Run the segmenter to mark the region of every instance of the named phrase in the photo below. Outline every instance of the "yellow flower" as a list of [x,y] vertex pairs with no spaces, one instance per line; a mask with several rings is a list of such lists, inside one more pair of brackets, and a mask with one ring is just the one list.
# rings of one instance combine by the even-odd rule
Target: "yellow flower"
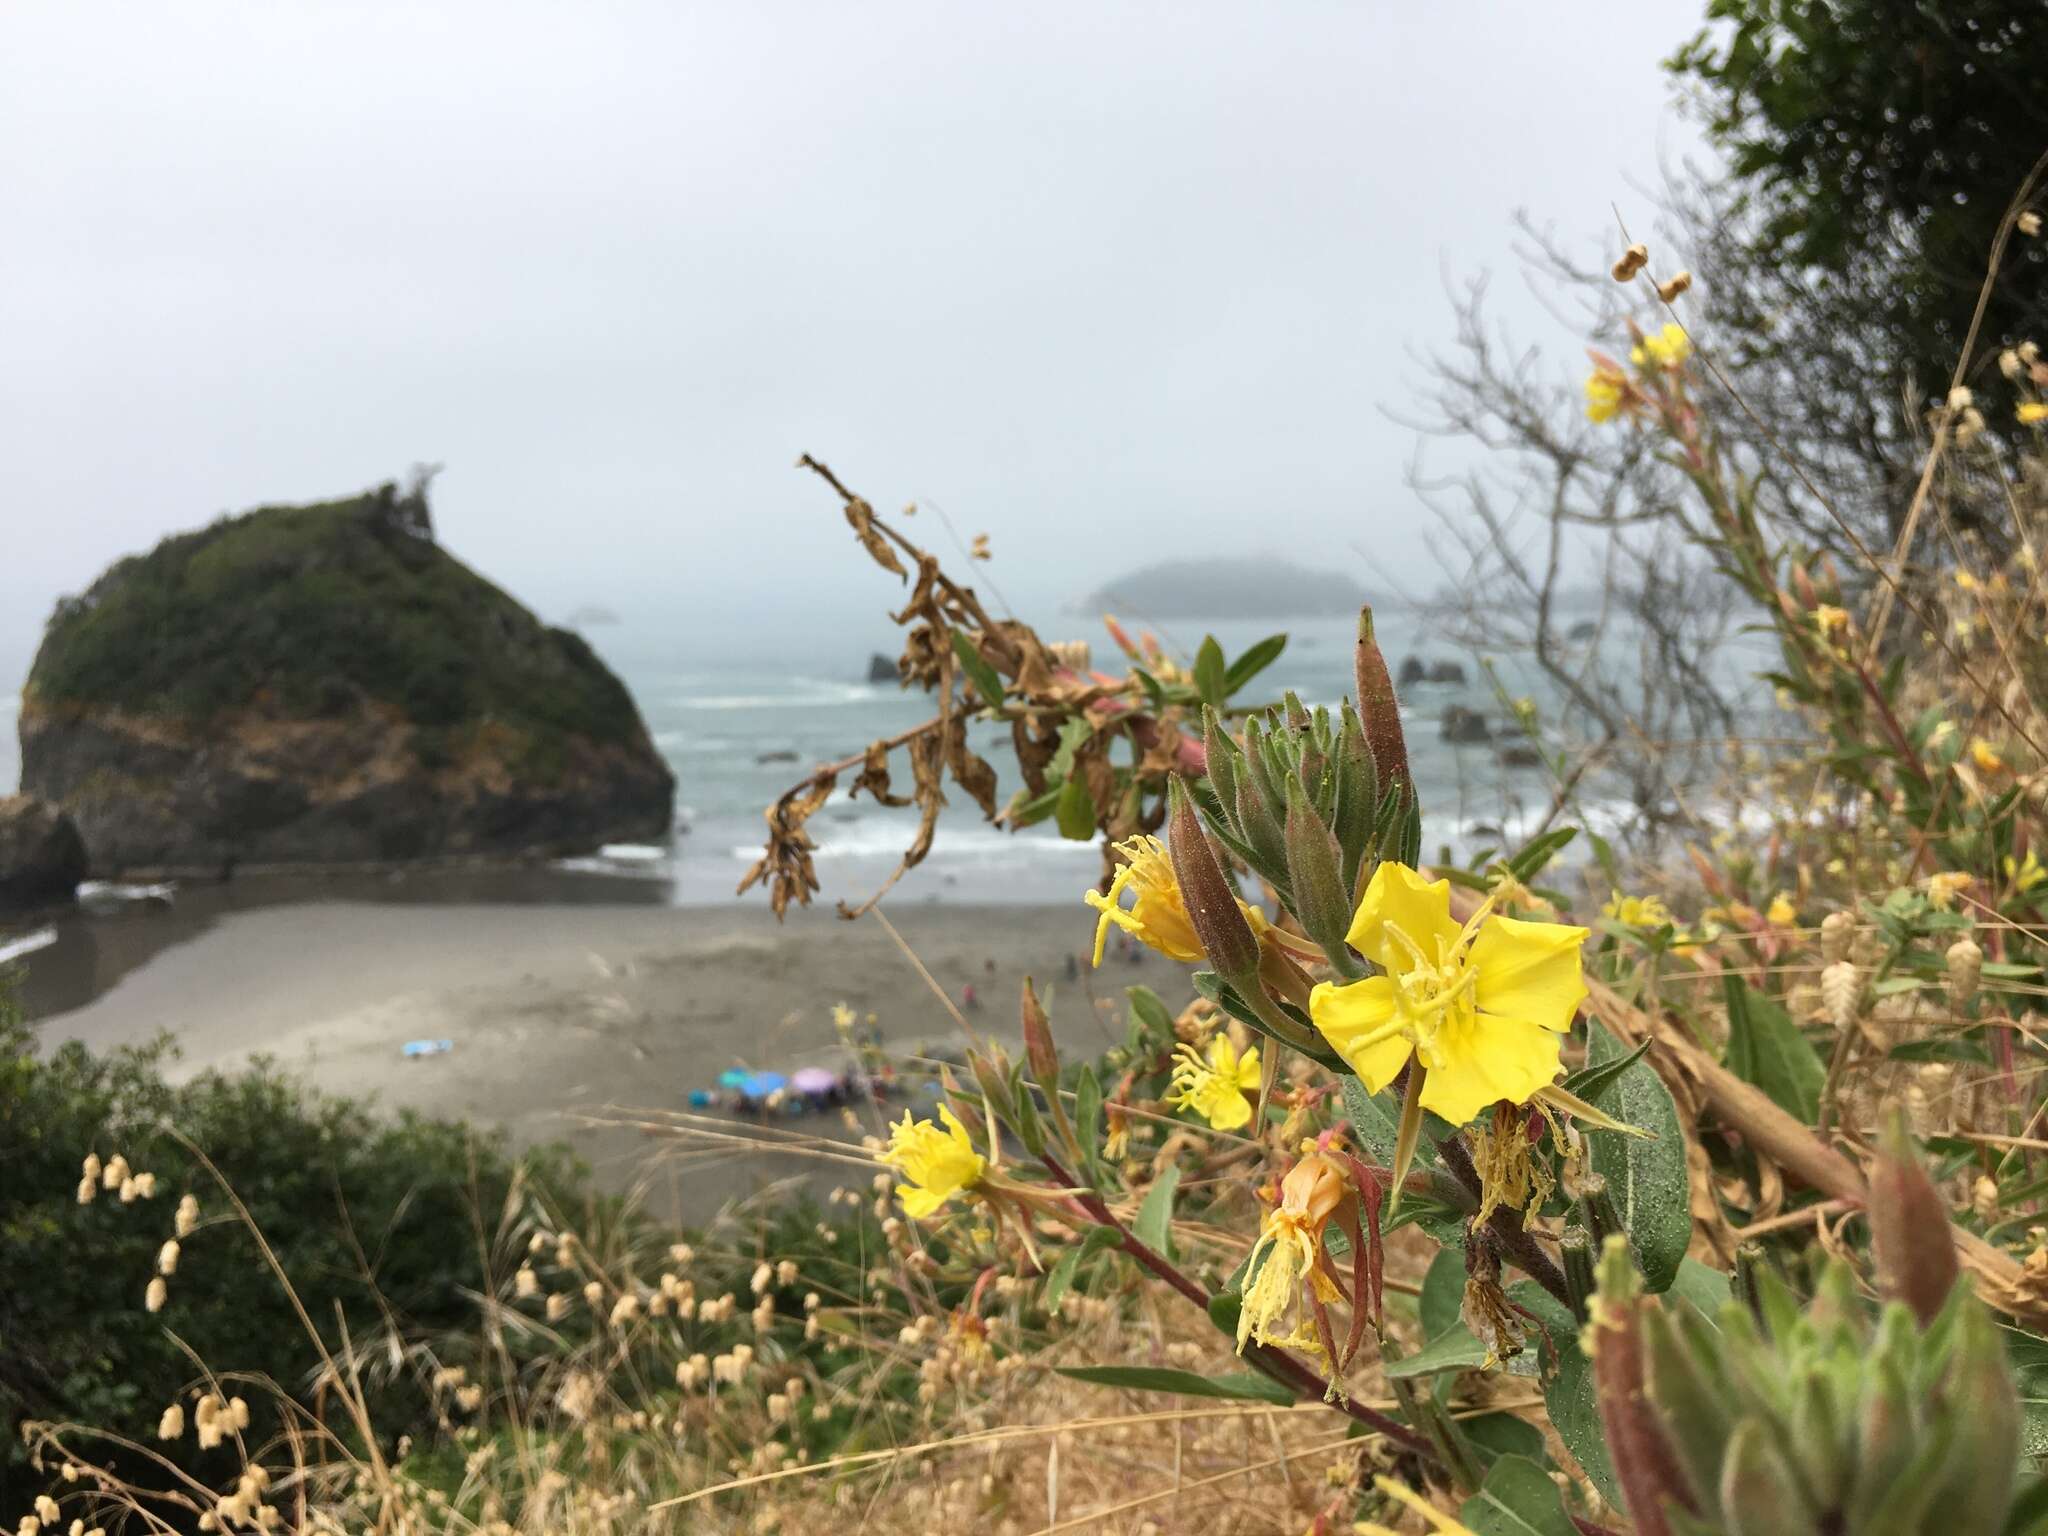
[[1428,882],[1405,864],[1380,863],[1346,936],[1351,944],[1387,973],[1347,984],[1320,983],[1311,992],[1310,1013],[1317,1028],[1374,1093],[1384,1089],[1414,1054],[1427,1073],[1418,1102],[1454,1125],[1464,1125],[1498,1100],[1525,1103],[1559,1074],[1559,1041],[1587,993],[1580,965],[1585,928],[1493,915],[1491,897],[1461,929],[1449,916],[1449,882]]
[[1964,591],[1973,592],[1979,589],[1980,584],[1970,571],[1958,568],[1954,573],[1954,579],[1957,586]]
[[1967,872],[1950,871],[1931,874],[1927,880],[1927,892],[1930,904],[1939,910],[1948,910],[1952,905],[1956,896],[1971,885],[1973,877]]
[[1239,1353],[1254,1336],[1262,1343],[1282,1341],[1274,1326],[1285,1316],[1302,1279],[1316,1275],[1315,1264],[1325,1228],[1350,1190],[1343,1167],[1336,1160],[1311,1147],[1282,1180],[1279,1205],[1267,1213],[1247,1265],[1247,1273],[1256,1272],[1242,1299],[1237,1332]]
[[1597,369],[1588,377],[1585,385],[1588,418],[1597,423],[1603,423],[1612,419],[1620,412],[1626,389],[1626,382],[1621,375],[1609,369]]
[[1191,1109],[1202,1115],[1215,1130],[1235,1130],[1249,1124],[1253,1113],[1246,1094],[1257,1089],[1260,1079],[1260,1056],[1256,1047],[1248,1048],[1241,1058],[1221,1030],[1209,1042],[1206,1057],[1190,1043],[1177,1047],[1168,1101],[1180,1108]]
[[942,1130],[930,1121],[913,1121],[907,1110],[901,1124],[892,1126],[890,1144],[880,1160],[903,1173],[909,1182],[899,1183],[896,1190],[906,1215],[916,1220],[929,1216],[954,1195],[973,1188],[986,1172],[986,1160],[976,1152],[964,1127],[948,1106],[942,1103],[937,1111],[946,1128]]
[[1995,775],[2005,771],[2006,765],[1999,753],[1984,739],[1978,738],[1972,740],[1969,750],[1972,760],[1979,770],[1988,775]]
[[2048,421],[2048,403],[2036,401],[2028,401],[2020,404],[2017,409],[2017,419],[2021,425],[2036,425]]
[[[1101,913],[1096,932],[1092,964],[1101,965],[1109,927],[1114,924],[1177,962],[1193,962],[1203,959],[1203,950],[1192,926],[1164,844],[1157,837],[1137,836],[1115,845],[1126,861],[1116,874],[1107,895],[1090,889],[1083,899]],[[1134,904],[1127,911],[1119,903],[1126,886],[1134,892]]]
[[1666,323],[1657,334],[1644,337],[1642,349],[1654,364],[1664,369],[1675,369],[1683,365],[1692,353],[1692,345],[1686,331],[1676,323]]
[[1824,636],[1832,635],[1846,629],[1849,623],[1850,616],[1843,608],[1826,604],[1818,604],[1813,611],[1814,621]]
[[1791,927],[1797,920],[1797,908],[1787,893],[1781,892],[1774,896],[1765,914],[1766,920],[1770,925],[1780,927]]
[[1626,897],[1614,890],[1609,902],[1602,907],[1602,914],[1625,926],[1634,927],[1659,927],[1672,922],[1671,914],[1661,899],[1654,895],[1642,897]]
[[856,1022],[856,1013],[842,1001],[833,1006],[831,1011],[833,1022],[836,1028],[843,1030],[851,1029]]
[[2044,880],[2048,878],[2048,869],[2044,869],[2034,852],[2030,850],[2025,855],[2023,860],[2016,862],[2012,856],[2006,856],[2003,861],[2003,871],[2019,892],[2030,892]]

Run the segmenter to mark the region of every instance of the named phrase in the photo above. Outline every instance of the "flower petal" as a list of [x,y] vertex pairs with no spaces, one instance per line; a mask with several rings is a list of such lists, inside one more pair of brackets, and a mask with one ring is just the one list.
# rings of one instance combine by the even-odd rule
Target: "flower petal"
[[1474,995],[1479,1010],[1504,1018],[1525,1021],[1549,1030],[1566,1031],[1587,993],[1582,970],[1582,947],[1589,931],[1581,927],[1494,916],[1486,918],[1473,942],[1469,961],[1478,975]]
[[1390,861],[1378,864],[1346,935],[1349,942],[1369,959],[1395,975],[1407,970],[1412,958],[1407,947],[1387,934],[1387,924],[1396,927],[1434,963],[1440,938],[1448,943],[1460,931],[1449,915],[1449,881],[1427,882],[1410,867]]
[[1368,1038],[1382,1030],[1394,1017],[1394,983],[1384,975],[1346,984],[1318,983],[1310,994],[1310,1015],[1317,1029],[1359,1076],[1370,1092],[1378,1093],[1397,1075],[1410,1056],[1411,1042],[1399,1033],[1366,1044]]
[[905,1214],[912,1219],[923,1219],[933,1214],[944,1203],[945,1195],[907,1184],[898,1184],[896,1191]]
[[1559,1071],[1559,1035],[1526,1021],[1477,1013],[1467,1022],[1445,1022],[1426,1061],[1428,1071],[1421,1095],[1422,1106],[1457,1127],[1468,1123],[1499,1098],[1525,1104],[1539,1089],[1555,1080]]

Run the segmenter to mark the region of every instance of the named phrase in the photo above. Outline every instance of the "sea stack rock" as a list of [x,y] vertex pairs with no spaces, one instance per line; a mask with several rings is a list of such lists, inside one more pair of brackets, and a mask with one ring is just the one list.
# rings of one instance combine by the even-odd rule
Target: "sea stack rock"
[[57,807],[31,795],[0,796],[0,911],[68,902],[87,872],[86,850],[74,822]]
[[384,863],[442,857],[566,853],[667,832],[675,785],[626,689],[576,633],[551,627],[436,544],[423,487],[384,486],[358,497],[318,505],[265,507],[162,542],[152,553],[117,562],[82,596],[58,603],[27,681],[19,722],[23,790],[59,805],[77,825],[94,873],[209,875],[249,866]]

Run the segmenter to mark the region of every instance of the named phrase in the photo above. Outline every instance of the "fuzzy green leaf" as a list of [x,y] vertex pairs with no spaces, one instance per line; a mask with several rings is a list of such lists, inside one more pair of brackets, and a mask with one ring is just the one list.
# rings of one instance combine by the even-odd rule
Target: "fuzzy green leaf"
[[1253,644],[1230,663],[1225,672],[1223,690],[1226,695],[1233,695],[1245,686],[1251,679],[1271,665],[1285,650],[1288,638],[1285,633],[1269,636]]
[[[1686,1150],[1675,1104],[1655,1070],[1639,1059],[1585,1097],[1609,1114],[1652,1133],[1648,1138],[1597,1131],[1589,1135],[1592,1167],[1605,1177],[1612,1198],[1633,1245],[1649,1291],[1660,1292],[1671,1286],[1689,1245],[1692,1230]],[[1619,1061],[1627,1054],[1618,1040],[1596,1022],[1588,1021],[1587,1061],[1594,1066]]]
[[1459,1518],[1477,1536],[1577,1536],[1577,1529],[1563,1505],[1560,1490],[1540,1464],[1518,1455],[1502,1455],[1490,1467],[1479,1490],[1462,1505]]
[[1755,991],[1734,974],[1723,977],[1729,1025],[1726,1066],[1739,1077],[1763,1090],[1773,1101],[1803,1122],[1815,1121],[1827,1071],[1818,1054],[1779,1004]]
[[1057,1373],[1075,1380],[1132,1390],[1165,1392],[1198,1397],[1254,1401],[1288,1406],[1297,1400],[1293,1390],[1265,1376],[1247,1372],[1208,1377],[1192,1372],[1167,1368],[1119,1366],[1057,1367]]

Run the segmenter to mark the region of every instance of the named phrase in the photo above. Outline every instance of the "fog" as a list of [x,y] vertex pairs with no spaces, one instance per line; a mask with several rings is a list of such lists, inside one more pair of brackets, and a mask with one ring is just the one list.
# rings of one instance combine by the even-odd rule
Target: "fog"
[[[100,5],[12,0],[0,17],[0,508],[0,690],[12,691],[51,603],[118,557],[229,509],[345,493],[434,461],[441,541],[551,617],[603,603],[636,632],[698,642],[722,625],[786,637],[873,628],[895,589],[856,556],[825,487],[791,466],[812,451],[885,509],[927,500],[994,544],[993,579],[1019,611],[1043,611],[1165,542],[1177,553],[1269,551],[1348,565],[1378,590],[1435,585],[1426,518],[1402,484],[1414,434],[1390,419],[1450,326],[1446,276],[1509,267],[1517,207],[1587,244],[1610,237],[1614,205],[1647,224],[1656,169],[1694,147],[1657,64],[1698,25],[1698,1],[1560,6],[506,3]],[[1573,366],[1572,339],[1504,277],[1500,313]]]

